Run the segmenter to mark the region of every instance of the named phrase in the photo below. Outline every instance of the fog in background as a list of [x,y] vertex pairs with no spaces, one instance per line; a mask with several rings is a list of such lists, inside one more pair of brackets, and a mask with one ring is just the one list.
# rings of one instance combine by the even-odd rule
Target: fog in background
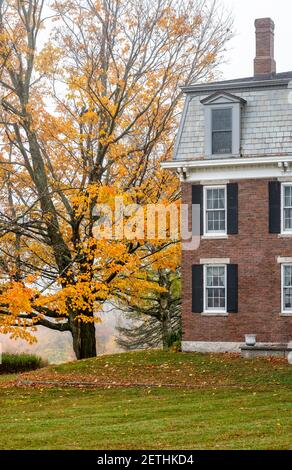
[[[0,342],[2,346],[2,352],[19,353],[27,353],[36,354],[54,364],[75,360],[75,357],[72,346],[72,338],[70,332],[59,332],[48,329],[44,327],[39,327],[35,336],[39,341],[35,344],[31,345],[22,340],[13,340],[9,339],[9,335],[0,335]],[[97,354],[110,354],[124,351],[117,344],[115,340],[117,333],[116,326],[123,324],[124,326],[123,314],[118,310],[107,304],[100,316],[103,322],[96,324]]]

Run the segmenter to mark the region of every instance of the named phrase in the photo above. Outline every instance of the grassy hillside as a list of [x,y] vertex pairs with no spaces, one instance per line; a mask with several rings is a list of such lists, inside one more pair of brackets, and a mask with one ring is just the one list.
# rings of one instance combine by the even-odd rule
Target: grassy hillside
[[[233,356],[167,353],[159,351],[153,351],[107,356],[44,369],[14,377],[1,377],[0,388],[0,449],[292,449],[292,367],[282,361],[253,360],[249,361]],[[14,386],[24,381],[34,382],[31,386]],[[85,382],[90,384],[92,388],[79,388]],[[44,382],[53,382],[49,388]],[[69,382],[76,386],[65,386]]]

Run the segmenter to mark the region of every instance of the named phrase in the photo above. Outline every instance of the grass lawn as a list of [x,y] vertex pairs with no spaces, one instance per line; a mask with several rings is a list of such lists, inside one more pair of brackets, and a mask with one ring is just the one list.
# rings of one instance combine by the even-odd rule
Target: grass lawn
[[[283,361],[276,360],[270,361],[264,359],[246,360],[234,356],[191,354],[152,351],[108,356],[51,367],[18,376],[0,376],[0,449],[215,449],[292,449],[292,367]],[[94,382],[98,387],[90,389],[64,386],[14,386],[20,380],[71,382]]]

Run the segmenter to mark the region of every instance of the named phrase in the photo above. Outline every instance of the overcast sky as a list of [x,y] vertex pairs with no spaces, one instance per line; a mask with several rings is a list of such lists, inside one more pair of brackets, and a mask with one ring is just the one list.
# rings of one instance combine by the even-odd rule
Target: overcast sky
[[229,44],[226,58],[228,62],[222,69],[223,75],[222,79],[236,78],[245,77],[253,75],[253,61],[255,54],[255,45],[254,20],[257,18],[270,17],[274,20],[276,26],[275,33],[275,57],[277,64],[277,72],[292,71],[292,53],[291,49],[292,41],[292,29],[291,25],[292,19],[292,0],[221,0],[228,9],[232,9],[235,21],[234,26],[235,37]]

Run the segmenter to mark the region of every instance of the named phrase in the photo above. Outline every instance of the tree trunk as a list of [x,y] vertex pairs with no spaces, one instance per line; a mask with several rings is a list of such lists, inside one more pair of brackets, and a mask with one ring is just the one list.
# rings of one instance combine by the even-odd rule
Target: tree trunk
[[73,325],[71,330],[73,339],[73,348],[77,359],[83,359],[92,357],[96,357],[96,343],[95,324],[91,322],[89,323],[82,322],[78,322]]
[[169,337],[172,331],[170,319],[168,314],[166,313],[165,312],[162,318],[162,340],[163,348],[164,350],[168,348],[168,343]]

